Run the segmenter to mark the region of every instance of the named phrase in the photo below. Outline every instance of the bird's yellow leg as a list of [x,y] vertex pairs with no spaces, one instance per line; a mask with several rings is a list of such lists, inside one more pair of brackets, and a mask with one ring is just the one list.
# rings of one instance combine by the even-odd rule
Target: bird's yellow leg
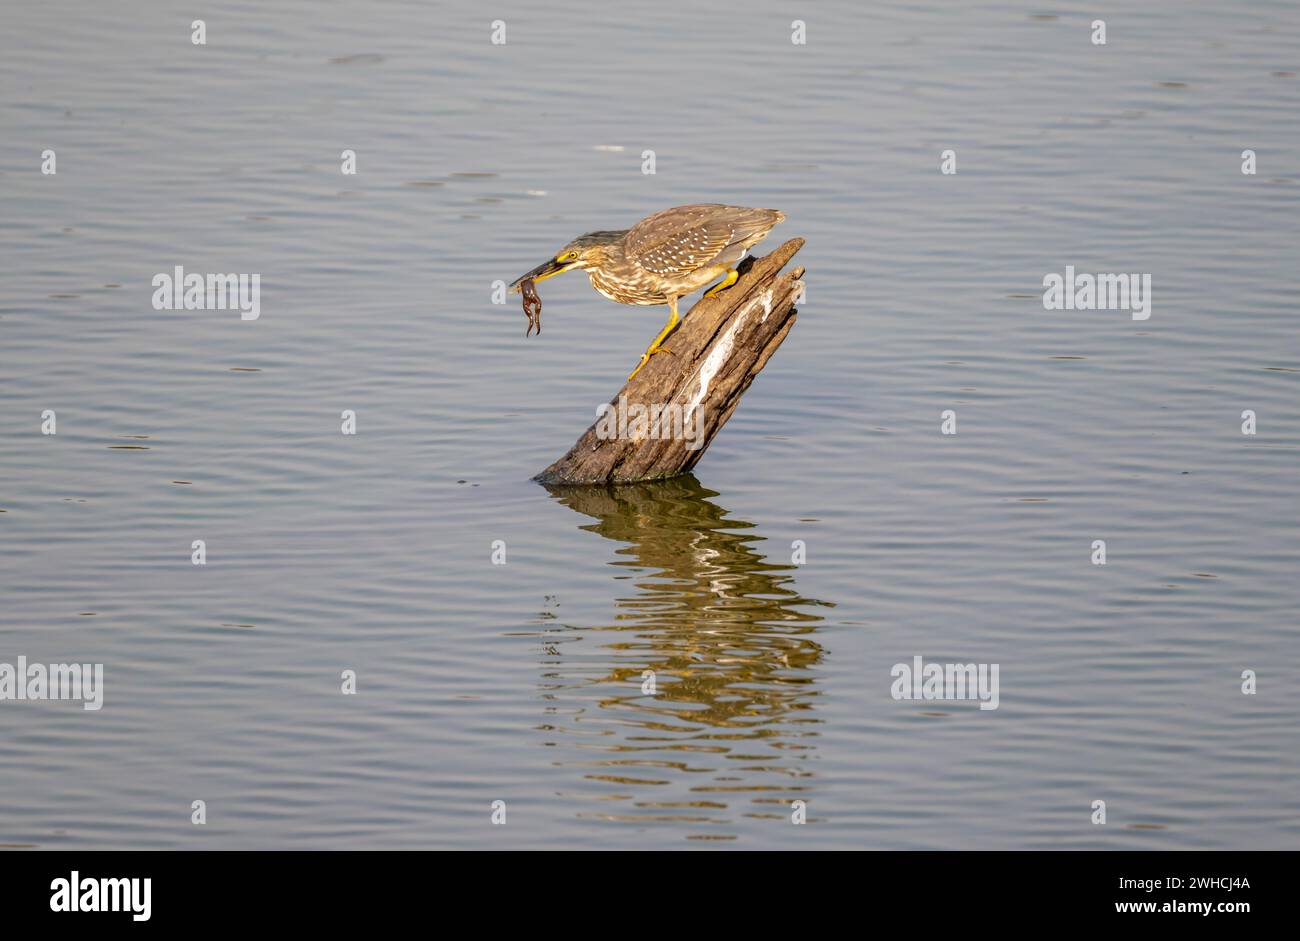
[[711,297],[721,292],[731,286],[737,281],[739,276],[737,270],[731,268],[728,272],[723,281],[712,287],[704,293],[703,297]]
[[662,343],[676,328],[680,321],[677,310],[677,303],[675,298],[670,301],[670,318],[666,325],[642,355],[639,364],[627,378],[631,381],[653,354],[660,352],[672,352],[661,348]]

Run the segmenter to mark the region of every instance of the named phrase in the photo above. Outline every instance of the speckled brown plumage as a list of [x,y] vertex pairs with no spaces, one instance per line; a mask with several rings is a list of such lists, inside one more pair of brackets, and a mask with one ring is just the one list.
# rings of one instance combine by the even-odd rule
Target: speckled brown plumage
[[590,238],[589,246],[601,248],[592,262],[583,265],[594,288],[604,296],[624,304],[659,305],[690,293],[723,276],[741,260],[750,247],[763,239],[785,216],[777,210],[728,206],[719,204],[694,204],[663,210],[644,219],[630,229],[620,232],[591,233],[570,244],[576,245]]
[[711,204],[692,204],[655,212],[628,229],[589,232],[569,242],[552,258],[515,281],[511,288],[516,291],[531,279],[540,281],[568,270],[585,270],[594,289],[609,299],[629,305],[669,305],[669,322],[646,350],[633,376],[680,323],[676,304],[680,298],[717,281],[716,290],[723,290],[736,280],[736,266],[751,247],[763,239],[785,216],[778,210]]

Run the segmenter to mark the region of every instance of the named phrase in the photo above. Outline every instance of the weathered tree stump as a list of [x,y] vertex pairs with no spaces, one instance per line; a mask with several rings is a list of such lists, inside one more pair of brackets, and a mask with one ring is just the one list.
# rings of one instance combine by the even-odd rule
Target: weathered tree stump
[[805,242],[795,237],[767,255],[742,264],[737,283],[714,297],[699,299],[664,345],[667,352],[652,356],[634,379],[628,381],[593,425],[578,440],[569,451],[534,478],[546,484],[605,484],[659,479],[690,471],[736,408],[738,401],[790,331],[798,315],[794,304],[804,288],[800,266],[782,275],[781,270]]

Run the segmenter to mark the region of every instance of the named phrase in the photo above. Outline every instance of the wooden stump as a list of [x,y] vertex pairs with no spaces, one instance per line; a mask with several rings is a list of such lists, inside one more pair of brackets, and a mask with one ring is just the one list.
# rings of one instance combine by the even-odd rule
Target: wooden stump
[[736,284],[712,298],[700,298],[663,346],[671,353],[657,353],[611,401],[606,415],[597,419],[568,452],[534,478],[546,484],[602,484],[652,480],[680,474],[691,470],[735,409],[745,391],[787,335],[796,319],[795,301],[803,291],[802,267],[783,274],[781,270],[805,242],[795,237],[764,257],[745,260]]

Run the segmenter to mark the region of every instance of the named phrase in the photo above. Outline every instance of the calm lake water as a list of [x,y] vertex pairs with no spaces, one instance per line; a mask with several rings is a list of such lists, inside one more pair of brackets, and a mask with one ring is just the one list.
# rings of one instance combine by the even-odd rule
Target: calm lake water
[[[0,845],[51,848],[675,848],[1297,848],[1300,844],[1300,578],[1300,274],[1300,16],[1294,2],[1099,4],[1079,13],[1018,3],[638,5],[627,16],[580,3],[289,3],[32,3],[5,9],[0,55],[0,661],[103,663],[105,703],[0,702]],[[796,326],[691,477],[613,490],[549,491],[529,480],[581,434],[664,322],[664,310],[613,305],[574,273],[545,283],[545,334],[527,339],[518,299],[492,304],[492,281],[516,278],[582,231],[625,227],[654,210],[699,200],[776,207],[788,217],[759,252],[801,235],[809,291]],[[913,659],[1000,664],[1000,706],[894,700],[890,668]],[[152,277],[174,269],[261,274],[261,319],[244,322],[236,311],[154,310]],[[1067,267],[1152,274],[1153,312],[1044,310],[1042,279]],[[807,45],[791,44],[793,17],[807,18]],[[1107,20],[1107,45],[1092,44],[1091,19]],[[808,825],[790,825],[793,800],[806,801]],[[206,46],[190,42],[196,15],[206,16]],[[358,434],[340,434],[342,410],[356,411]],[[356,671],[357,695],[340,694],[342,671]],[[1242,671],[1257,671],[1258,694],[1242,695]],[[945,409],[956,411],[957,436],[939,433]],[[957,174],[939,173],[943,150],[956,151]],[[1243,149],[1257,152],[1258,173],[1241,173]]]

